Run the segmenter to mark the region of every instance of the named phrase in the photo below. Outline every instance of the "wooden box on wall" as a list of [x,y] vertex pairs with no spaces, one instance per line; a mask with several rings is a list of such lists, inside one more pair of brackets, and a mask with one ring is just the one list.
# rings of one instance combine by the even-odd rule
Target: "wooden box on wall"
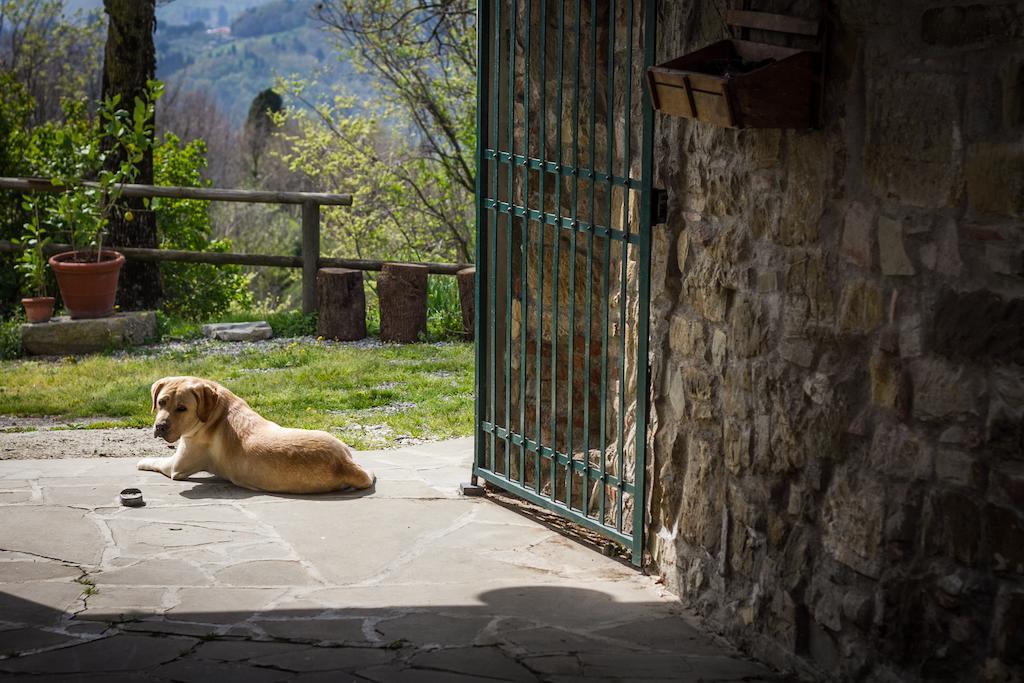
[[730,11],[727,22],[732,25],[775,32],[819,37],[818,49],[802,49],[736,39],[723,40],[649,69],[647,74],[653,106],[657,111],[732,128],[808,128],[817,126],[822,71],[821,30],[817,21],[760,12]]

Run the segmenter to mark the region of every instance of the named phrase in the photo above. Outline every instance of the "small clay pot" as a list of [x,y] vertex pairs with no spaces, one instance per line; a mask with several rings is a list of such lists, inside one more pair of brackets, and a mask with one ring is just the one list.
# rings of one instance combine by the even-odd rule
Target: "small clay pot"
[[43,323],[47,322],[52,318],[55,302],[54,297],[33,297],[21,299],[26,315],[26,317],[29,323]]

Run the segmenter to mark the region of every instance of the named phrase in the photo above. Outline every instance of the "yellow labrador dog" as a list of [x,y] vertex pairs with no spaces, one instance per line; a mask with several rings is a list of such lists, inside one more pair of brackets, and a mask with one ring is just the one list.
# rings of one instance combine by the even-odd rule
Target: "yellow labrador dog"
[[323,431],[284,428],[260,416],[242,399],[217,383],[197,377],[164,377],[152,385],[152,406],[155,413],[154,435],[170,442],[179,441],[175,454],[164,458],[144,458],[138,464],[138,469],[159,472],[175,480],[186,478],[202,470],[227,479],[238,486],[259,491],[300,494],[329,492],[349,488],[363,489],[371,487],[375,481],[374,474],[355,463],[348,447],[335,437]]

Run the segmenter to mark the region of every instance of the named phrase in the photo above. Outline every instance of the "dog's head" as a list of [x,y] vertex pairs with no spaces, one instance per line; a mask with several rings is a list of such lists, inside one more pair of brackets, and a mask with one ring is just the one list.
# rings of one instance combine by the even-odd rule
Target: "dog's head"
[[154,382],[151,388],[152,398],[152,408],[156,415],[154,426],[154,436],[173,443],[184,435],[191,435],[203,426],[212,415],[220,399],[219,387],[216,383],[196,377],[165,377]]

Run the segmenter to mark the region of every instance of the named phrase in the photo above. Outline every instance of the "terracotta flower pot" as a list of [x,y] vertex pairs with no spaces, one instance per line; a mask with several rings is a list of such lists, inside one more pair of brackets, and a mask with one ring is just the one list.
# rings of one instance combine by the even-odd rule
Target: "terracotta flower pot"
[[55,301],[54,297],[33,297],[21,299],[26,315],[26,317],[29,323],[41,323],[48,322],[52,317]]
[[81,251],[66,252],[52,256],[48,262],[56,277],[64,303],[72,319],[97,318],[111,316],[114,312],[114,305],[120,271],[125,261],[121,253],[105,249],[97,262],[95,252]]

